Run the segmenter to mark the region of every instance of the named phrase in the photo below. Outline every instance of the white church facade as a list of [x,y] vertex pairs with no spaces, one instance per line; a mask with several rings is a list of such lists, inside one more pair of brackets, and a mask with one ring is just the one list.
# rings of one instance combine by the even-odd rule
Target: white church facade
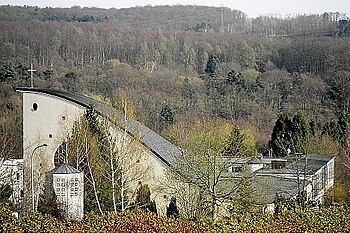
[[[81,207],[81,199],[73,201],[69,198],[76,198],[71,193],[68,180],[70,180],[69,176],[77,176],[80,172],[67,169],[66,173],[61,172],[57,173],[58,167],[62,164],[57,163],[58,151],[67,138],[75,122],[83,115],[86,110],[92,106],[98,113],[102,117],[108,118],[112,114],[116,114],[113,109],[93,99],[83,96],[58,90],[54,90],[30,88],[16,88],[23,96],[23,136],[24,182],[24,189],[26,194],[24,200],[27,206],[32,202],[36,205],[45,181],[45,176],[51,172],[53,177],[53,187],[57,196],[57,200],[68,206],[74,206],[74,212],[81,216],[82,211],[77,209]],[[137,134],[139,138],[137,148],[140,158],[138,160],[139,166],[147,169],[147,174],[140,176],[139,180],[134,182],[136,187],[138,183],[147,184],[151,192],[151,199],[155,201],[159,215],[166,215],[166,208],[170,201],[170,197],[167,197],[166,192],[160,188],[160,182],[164,181],[167,168],[175,162],[175,158],[181,154],[180,150],[175,146],[148,128],[136,121],[132,120],[128,120],[127,125],[127,133],[128,137],[132,137]],[[123,130],[115,126],[111,131],[117,137],[121,137]],[[78,179],[81,185],[78,190],[81,195],[83,184],[82,179],[79,174]],[[61,185],[64,183],[65,187],[62,193],[62,186],[58,189],[57,183]],[[135,169],[142,171],[139,167]],[[63,178],[65,182],[61,182]]]

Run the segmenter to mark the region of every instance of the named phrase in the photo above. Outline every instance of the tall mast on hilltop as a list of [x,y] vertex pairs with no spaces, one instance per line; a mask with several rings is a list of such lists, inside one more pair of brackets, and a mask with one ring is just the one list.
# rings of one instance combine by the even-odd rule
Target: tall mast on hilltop
[[221,5],[221,26],[220,30],[223,34],[224,30],[225,32],[224,27],[224,7],[222,3]]

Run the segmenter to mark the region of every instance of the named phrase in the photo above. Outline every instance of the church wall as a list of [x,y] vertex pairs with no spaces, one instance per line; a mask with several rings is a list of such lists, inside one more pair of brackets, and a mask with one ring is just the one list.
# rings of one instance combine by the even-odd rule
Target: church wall
[[[39,183],[44,183],[44,177],[48,172],[54,168],[54,161],[53,161],[55,152],[58,147],[66,137],[74,122],[84,110],[84,108],[73,103],[67,104],[68,102],[63,99],[39,93],[29,93],[23,92],[23,146],[24,150],[23,154],[24,162],[24,187],[25,193],[31,193],[31,156],[34,155],[33,159],[34,169],[34,184],[38,183],[37,180],[40,179]],[[27,207],[32,196],[26,195],[25,200],[25,204]],[[43,186],[40,187],[34,186],[35,194],[39,193],[38,190],[43,188]],[[46,143],[48,146],[35,149],[37,147]]]
[[[34,153],[34,161],[35,179],[42,177],[39,173],[45,174],[54,168],[54,155],[56,150],[61,144],[71,130],[74,122],[84,113],[85,108],[70,101],[46,94],[31,92],[23,92],[23,134],[24,162],[25,182],[24,182],[26,193],[30,193],[31,189],[30,175],[31,163],[31,155],[36,147],[43,144],[48,144],[48,146],[39,148]],[[147,148],[138,142],[134,145],[130,146],[130,154],[136,154],[136,161],[130,161],[132,166],[127,172],[136,174],[136,179],[131,182],[129,193],[135,192],[140,181],[144,184],[148,185],[151,191],[151,199],[156,201],[158,213],[162,215],[166,215],[166,207],[169,203],[170,199],[165,196],[164,191],[161,187],[165,180],[165,172],[168,166]],[[121,139],[123,135],[123,131],[113,126],[111,129],[121,146]],[[31,200],[31,196],[26,194],[27,206]],[[127,135],[127,141],[131,142],[131,136]],[[40,182],[45,183],[41,179]]]
[[[131,179],[127,182],[130,188],[127,193],[132,196],[139,186],[139,181],[143,184],[147,184],[150,189],[151,193],[151,200],[154,200],[156,203],[158,214],[162,215],[166,215],[166,208],[170,202],[169,198],[165,196],[166,190],[164,190],[165,185],[166,181],[165,174],[168,166],[147,148],[141,144],[142,143],[137,142],[138,135],[134,135],[136,140],[133,141],[130,135],[126,134],[126,141],[125,145],[126,155],[125,171]],[[122,150],[121,145],[122,147],[123,141],[122,143],[124,133],[121,129],[114,127],[110,127],[110,130],[115,136],[113,140],[119,145],[119,150]]]

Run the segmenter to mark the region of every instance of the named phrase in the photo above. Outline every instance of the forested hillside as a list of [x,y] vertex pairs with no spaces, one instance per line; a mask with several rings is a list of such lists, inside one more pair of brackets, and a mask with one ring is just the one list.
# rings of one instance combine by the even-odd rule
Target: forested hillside
[[[326,13],[319,15],[303,15],[287,18],[261,17],[249,20],[242,12],[225,8],[193,6],[179,6],[139,7],[127,9],[105,9],[73,7],[68,9],[27,7],[1,6],[0,11],[0,76],[2,93],[1,107],[10,111],[18,111],[18,99],[13,100],[13,87],[29,85],[29,67],[32,62],[35,69],[35,86],[46,88],[58,88],[82,93],[113,101],[117,100],[120,90],[127,90],[139,120],[158,132],[163,131],[166,119],[162,114],[171,114],[173,122],[187,122],[203,116],[211,118],[228,120],[250,128],[254,131],[259,145],[266,146],[276,119],[282,113],[293,115],[300,110],[321,129],[326,122],[338,117],[340,112],[349,111],[350,101],[349,87],[350,67],[350,40],[347,36],[349,20],[340,13]],[[224,32],[221,31],[221,16],[224,12]]]

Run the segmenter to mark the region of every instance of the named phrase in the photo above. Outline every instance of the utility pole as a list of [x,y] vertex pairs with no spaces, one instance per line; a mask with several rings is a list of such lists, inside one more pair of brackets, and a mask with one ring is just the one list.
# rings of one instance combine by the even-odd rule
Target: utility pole
[[42,147],[46,147],[49,145],[45,144],[41,144],[43,145],[40,145],[34,148],[32,152],[31,159],[31,185],[32,201],[32,212],[36,211],[37,210],[37,206],[35,206],[34,189],[34,169],[33,158],[35,154],[34,154],[36,150]]
[[33,65],[31,62],[31,67],[28,71],[31,73],[30,78],[31,84],[31,88],[33,88],[33,72],[37,71],[33,69]]

